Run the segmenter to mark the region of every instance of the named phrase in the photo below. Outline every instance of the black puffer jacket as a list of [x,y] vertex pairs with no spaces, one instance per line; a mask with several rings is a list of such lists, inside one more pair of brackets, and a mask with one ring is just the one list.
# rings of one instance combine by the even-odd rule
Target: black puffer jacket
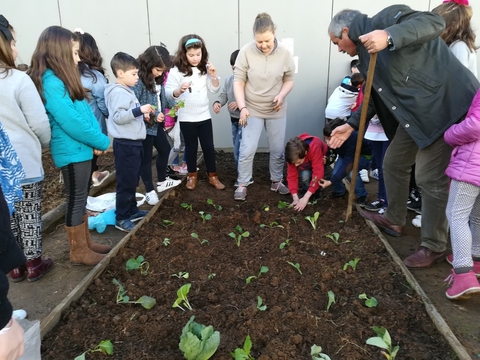
[[[367,120],[377,114],[388,137],[392,140],[398,125],[403,126],[419,147],[424,149],[441,136],[453,124],[460,120],[466,113],[480,84],[473,74],[457,60],[440,37],[446,25],[440,16],[430,12],[417,12],[404,5],[394,5],[386,8],[371,18],[363,14],[358,14],[353,21],[348,34],[349,38],[355,43],[360,62],[359,70],[366,78],[370,56],[358,37],[374,30],[384,29],[391,35],[394,45],[393,50],[385,49],[378,53],[372,89],[371,99]],[[348,121],[354,128],[358,128],[361,111],[360,108]]]

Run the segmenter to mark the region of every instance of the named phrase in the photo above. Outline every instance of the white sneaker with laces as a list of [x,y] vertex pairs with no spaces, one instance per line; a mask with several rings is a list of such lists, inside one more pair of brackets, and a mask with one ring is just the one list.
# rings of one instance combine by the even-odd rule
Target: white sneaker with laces
[[157,193],[156,194],[155,190],[153,190],[145,194],[147,204],[151,205],[152,206],[156,205],[159,201],[159,199]]
[[167,177],[165,181],[161,182],[157,182],[157,190],[159,193],[167,190],[174,187],[178,186],[181,182],[181,180],[174,180]]
[[368,183],[369,182],[368,171],[369,170],[363,169],[359,171],[359,174],[361,179],[364,183]]
[[370,170],[370,177],[375,179],[378,180],[379,178],[379,174],[378,169],[374,169]]

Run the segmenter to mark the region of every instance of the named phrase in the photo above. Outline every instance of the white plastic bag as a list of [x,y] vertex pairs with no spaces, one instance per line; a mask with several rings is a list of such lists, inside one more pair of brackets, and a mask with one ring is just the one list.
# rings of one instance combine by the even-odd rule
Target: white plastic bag
[[[115,208],[116,193],[112,192],[113,193],[108,193],[95,197],[88,196],[86,208],[91,211],[98,212],[102,212],[110,210]],[[145,201],[145,195],[136,192],[137,206],[143,205]]]
[[40,324],[39,320],[30,321],[26,319],[21,320],[17,320],[24,330],[24,344],[25,350],[23,356],[20,357],[19,360],[41,360],[41,347]]

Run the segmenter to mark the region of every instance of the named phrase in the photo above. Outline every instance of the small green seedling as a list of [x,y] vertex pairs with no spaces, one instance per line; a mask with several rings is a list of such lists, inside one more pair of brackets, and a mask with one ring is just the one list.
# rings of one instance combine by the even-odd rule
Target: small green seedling
[[84,360],[87,358],[85,357],[86,353],[100,352],[103,354],[113,355],[113,345],[110,340],[103,340],[93,349],[89,349],[79,356],[78,356],[73,360]]
[[299,263],[295,263],[295,265],[293,262],[287,261],[287,263],[293,267],[302,275],[303,275],[303,274],[300,268],[300,264]]
[[316,230],[317,226],[317,221],[319,217],[319,212],[315,212],[313,216],[306,216],[305,219],[309,221],[314,230]]
[[189,277],[189,273],[187,272],[180,272],[176,274],[173,274],[170,276],[174,277],[188,279]]
[[268,308],[267,307],[264,303],[263,305],[263,299],[259,296],[257,296],[257,309],[260,311],[264,311]]
[[207,221],[211,220],[212,216],[211,214],[206,214],[202,211],[199,211],[199,213],[202,219],[203,223],[205,223]]
[[166,246],[170,245],[170,239],[168,238],[164,238],[163,243],[164,246]]
[[168,116],[173,117],[173,118],[177,116],[177,113],[178,109],[183,108],[185,107],[184,100],[179,100],[174,107],[169,110],[168,115]]
[[298,220],[298,218],[296,217],[291,217],[291,220],[294,222],[295,226]]
[[322,347],[314,344],[311,348],[311,354],[312,360],[331,360],[329,356],[323,353],[322,352]]
[[347,270],[348,266],[350,266],[353,270],[354,272],[356,269],[356,267],[358,263],[360,260],[360,258],[356,258],[344,264],[343,269],[343,270]]
[[265,266],[261,266],[260,270],[257,276],[251,276],[247,277],[246,282],[248,285],[254,279],[260,277],[261,274],[264,274],[268,272],[269,270],[269,268]]
[[118,290],[116,298],[116,304],[125,303],[139,304],[146,309],[150,309],[156,304],[156,300],[153,298],[145,295],[141,297],[135,301],[130,301],[130,297],[126,295],[127,292],[117,279],[113,278],[113,283],[118,286]]
[[243,349],[237,348],[231,354],[232,357],[236,360],[254,360],[250,353],[252,347],[252,343],[249,335],[247,335],[244,342]]
[[162,225],[166,228],[169,226],[175,225],[174,224],[174,222],[169,220],[166,220],[166,219],[162,221]]
[[313,205],[317,204],[318,200],[315,200],[307,202],[307,205]]
[[186,310],[181,307],[181,303],[182,304],[188,309],[193,310],[189,302],[187,297],[191,287],[191,283],[187,283],[181,287],[177,291],[177,298],[173,304],[172,306],[173,308],[177,307],[184,311]]
[[328,302],[327,307],[327,311],[328,313],[329,309],[333,303],[336,303],[335,296],[335,294],[331,290],[327,292],[328,296]]
[[211,358],[216,351],[220,343],[220,333],[214,330],[212,326],[207,326],[194,322],[195,316],[192,316],[183,329],[179,344],[179,348],[183,353],[186,360],[206,360]]
[[340,233],[333,232],[335,233],[330,233],[325,235],[325,237],[329,238],[330,239],[337,245],[338,245],[340,235],[338,234]]
[[218,205],[215,205],[212,199],[207,199],[207,203],[210,205],[211,205],[217,210],[221,211],[223,209],[222,206]]
[[286,247],[290,246],[290,239],[287,239],[279,245],[279,249],[284,249]]
[[127,271],[139,269],[142,275],[146,275],[148,274],[149,266],[149,262],[145,261],[144,257],[140,254],[136,259],[134,258],[129,259],[126,264],[126,269]]
[[388,351],[388,353],[381,351],[382,354],[389,360],[395,360],[397,354],[399,350],[399,346],[392,347],[391,337],[389,333],[385,327],[381,327],[373,326],[373,329],[377,335],[376,337],[372,337],[366,340],[366,344],[378,347],[384,349]]
[[193,204],[183,203],[181,203],[180,206],[185,209],[191,211],[193,210]]
[[[246,238],[249,237],[249,232],[247,231],[242,231],[244,230],[238,225],[235,227],[235,231],[232,232],[228,234],[231,237],[236,240],[236,244],[239,248],[242,238]],[[237,234],[235,232],[236,230]]]
[[266,204],[262,206],[262,210],[266,211],[267,213],[270,209],[270,206]]
[[212,280],[216,275],[216,273],[211,273],[206,277],[210,280]]
[[193,233],[191,233],[191,235],[192,237],[197,239],[200,243],[201,245],[205,244],[209,245],[209,240],[205,239],[201,240],[200,239],[198,235],[199,234]]
[[281,199],[278,203],[277,207],[280,209],[284,209],[285,208],[290,207],[290,204],[284,201],[281,201]]
[[358,298],[360,299],[364,299],[365,301],[365,305],[370,308],[375,307],[378,305],[378,301],[374,297],[368,298],[366,294],[367,293],[362,293],[364,294],[360,294]]
[[284,228],[284,226],[280,225],[278,222],[274,221],[269,224],[260,224],[261,229],[262,228],[266,227],[273,228],[277,227],[280,228]]

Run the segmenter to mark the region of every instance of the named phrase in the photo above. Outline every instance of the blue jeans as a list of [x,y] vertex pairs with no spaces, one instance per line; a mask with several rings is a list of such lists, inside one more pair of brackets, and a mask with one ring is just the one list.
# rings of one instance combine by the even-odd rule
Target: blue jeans
[[[358,197],[366,196],[367,194],[363,181],[362,181],[357,174],[357,179],[355,185],[355,195]],[[341,180],[332,184],[333,188],[333,192],[338,195],[343,195],[346,191],[344,183]],[[340,171],[340,169],[345,168],[343,163],[343,159],[339,157],[336,162],[334,168],[332,172],[332,177]],[[360,156],[359,163],[359,169],[364,169],[368,168],[369,161],[365,156]],[[342,180],[348,174],[339,174]]]
[[312,170],[298,170],[299,176],[300,186],[302,190],[306,192],[309,189],[312,176]]
[[[378,170],[378,193],[377,198],[385,200],[384,206],[387,208],[388,204],[383,173],[383,160],[387,149],[390,143],[389,141],[371,141],[372,153],[374,159],[376,163],[376,167]],[[372,170],[374,168],[372,164]]]
[[238,121],[231,123],[231,127],[233,144],[233,149],[234,157],[236,165],[236,168],[238,168],[238,163],[240,148],[240,144],[242,136],[242,126],[240,126]]

